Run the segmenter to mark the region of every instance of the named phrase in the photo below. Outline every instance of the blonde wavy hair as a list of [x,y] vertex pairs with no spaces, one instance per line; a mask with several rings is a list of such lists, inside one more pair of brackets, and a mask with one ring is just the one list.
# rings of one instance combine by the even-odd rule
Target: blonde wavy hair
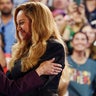
[[9,68],[11,71],[14,66],[15,62],[15,61],[21,59],[21,70],[24,72],[28,71],[31,67],[32,68],[37,65],[38,62],[40,58],[44,53],[46,49],[46,45],[47,45],[46,41],[52,36],[57,39],[63,44],[63,40],[62,42],[61,37],[59,33],[55,23],[51,12],[47,6],[39,2],[28,2],[26,3],[25,3],[17,7],[15,11],[14,18],[14,20],[17,28],[17,23],[16,21],[17,15],[20,10],[22,10],[26,16],[27,17],[28,17],[30,21],[31,19],[31,29],[32,35],[31,40],[21,41],[17,30],[16,33],[17,43],[13,46],[12,51],[12,58],[10,62]]

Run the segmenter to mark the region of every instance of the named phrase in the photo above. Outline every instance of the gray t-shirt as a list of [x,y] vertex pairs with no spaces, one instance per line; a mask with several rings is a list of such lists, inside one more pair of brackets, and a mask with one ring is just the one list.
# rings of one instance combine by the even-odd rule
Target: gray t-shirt
[[69,95],[70,96],[92,96],[93,92],[93,86],[96,84],[92,83],[96,81],[96,79],[95,81],[96,77],[96,61],[95,61],[91,59],[87,59],[87,61],[83,64],[81,65],[76,63],[71,57],[70,55],[67,59],[68,59],[68,63],[72,66],[70,66],[70,72],[71,70],[70,75],[70,82],[68,87]]

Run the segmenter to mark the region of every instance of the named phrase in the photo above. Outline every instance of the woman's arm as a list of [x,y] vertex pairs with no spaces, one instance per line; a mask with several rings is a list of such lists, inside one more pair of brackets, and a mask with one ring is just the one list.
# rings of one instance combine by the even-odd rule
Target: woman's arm
[[[43,83],[43,82],[40,77],[40,76],[45,74],[46,75],[52,74],[57,74],[62,71],[61,67],[63,67],[59,64],[52,63],[54,62],[54,59],[48,61],[46,61],[40,64],[40,66],[35,70],[37,71],[32,71],[28,73],[21,78],[17,80],[9,80],[6,76],[2,71],[1,65],[0,68],[0,93],[3,93],[9,96],[19,96],[31,90],[41,86]],[[59,70],[55,73],[54,72],[53,70],[57,70],[57,69]]]

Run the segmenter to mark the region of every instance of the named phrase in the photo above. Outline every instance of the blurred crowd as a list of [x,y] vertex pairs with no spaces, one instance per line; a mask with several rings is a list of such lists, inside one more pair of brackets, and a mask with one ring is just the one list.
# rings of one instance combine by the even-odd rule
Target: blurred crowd
[[10,60],[11,59],[12,45],[16,42],[15,37],[15,30],[14,19],[13,17],[15,8],[21,4],[27,2],[41,2],[48,6],[52,13],[54,19],[56,23],[58,29],[66,45],[66,57],[65,68],[62,73],[59,86],[59,92],[60,96],[96,96],[96,0],[0,0],[0,62],[5,72],[8,70],[8,63]]

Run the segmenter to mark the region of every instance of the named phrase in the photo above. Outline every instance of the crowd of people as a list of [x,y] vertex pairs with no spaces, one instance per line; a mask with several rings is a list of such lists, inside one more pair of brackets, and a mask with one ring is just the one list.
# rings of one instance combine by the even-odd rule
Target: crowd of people
[[[0,96],[13,96],[14,91],[16,94],[15,96],[23,95],[21,96],[96,96],[96,39],[96,0],[0,0],[0,59],[1,71],[2,78],[0,82],[4,82],[1,85],[5,87],[1,88],[0,86]],[[34,86],[30,86],[27,82],[28,75],[31,81],[32,80],[31,84]],[[35,77],[38,83],[36,85],[36,81],[32,78]],[[24,81],[27,87],[24,90]],[[5,79],[9,83],[5,85]],[[15,91],[13,90],[17,89],[17,94]],[[31,77],[30,74],[34,74]],[[13,86],[11,85],[13,80]],[[3,74],[2,69],[4,72]],[[5,76],[6,73],[6,78]],[[8,90],[9,87],[9,92]]]

